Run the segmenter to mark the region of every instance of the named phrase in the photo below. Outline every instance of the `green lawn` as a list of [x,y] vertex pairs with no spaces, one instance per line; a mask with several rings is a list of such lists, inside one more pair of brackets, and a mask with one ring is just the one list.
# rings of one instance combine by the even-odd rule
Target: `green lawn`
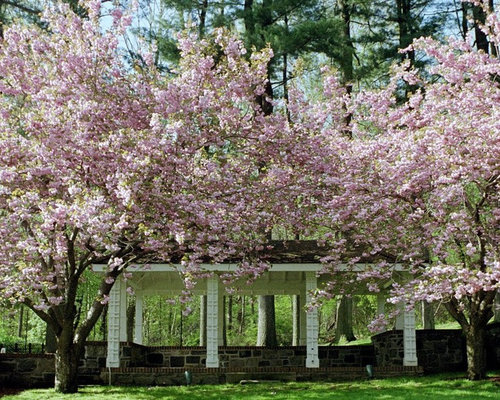
[[169,387],[124,387],[92,386],[81,387],[79,394],[66,396],[55,394],[53,390],[27,390],[14,395],[5,396],[1,400],[56,400],[60,399],[103,400],[133,400],[137,399],[150,400],[160,399],[164,400],[177,399],[209,400],[230,399],[285,399],[310,400],[321,399],[380,400],[391,399],[446,400],[465,399],[469,400],[480,399],[498,399],[500,392],[500,372],[496,372],[489,381],[471,382],[463,379],[462,375],[440,375],[410,378],[396,378],[380,380],[366,380],[355,382],[345,382],[313,383],[309,382],[293,383],[265,383],[241,385],[216,385]]

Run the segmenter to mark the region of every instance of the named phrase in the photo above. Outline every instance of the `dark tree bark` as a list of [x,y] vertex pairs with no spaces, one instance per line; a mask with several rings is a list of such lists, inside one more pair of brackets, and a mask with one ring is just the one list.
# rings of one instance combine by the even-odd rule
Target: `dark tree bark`
[[101,318],[100,333],[103,341],[107,341],[107,316],[108,308],[107,304],[106,304],[102,312]]
[[57,339],[52,329],[49,325],[46,326],[45,343],[46,343],[45,348],[45,352],[48,353],[55,353],[57,349]]
[[461,33],[464,40],[466,40],[469,29],[468,20],[468,4],[462,1],[461,6]]
[[486,348],[485,350],[486,339],[486,329],[488,321],[493,317],[493,303],[496,292],[490,291],[489,292],[479,291],[466,299],[468,305],[466,314],[456,299],[452,298],[445,306],[454,319],[460,324],[466,340],[467,370],[467,377],[471,380],[480,380],[486,378],[487,369]]
[[134,338],[134,334],[135,312],[135,302],[130,301],[130,302],[127,307],[126,316],[126,332],[127,342],[133,342]]
[[274,296],[270,295],[262,295],[258,297],[259,312],[258,315],[258,323],[257,346],[277,347],[277,342],[275,322],[275,311]]
[[485,379],[487,371],[485,342],[486,332],[486,328],[479,325],[472,325],[467,329],[466,336],[466,344],[467,366],[467,375],[469,380],[478,380]]
[[[409,46],[413,40],[411,25],[412,18],[411,11],[412,5],[411,0],[396,0],[397,12],[397,20],[399,31],[399,48],[405,48]],[[409,51],[402,56],[402,57],[410,60],[410,66],[413,66],[415,63],[415,51]]]
[[199,37],[203,37],[205,32],[206,20],[208,5],[208,0],[202,0],[201,4],[201,8],[199,12],[199,20],[200,18],[199,27]]
[[81,349],[74,347],[70,347],[58,346],[55,358],[55,391],[63,393],[76,393],[78,389],[78,367],[81,356],[83,355]]
[[472,10],[473,12],[474,25],[474,29],[476,48],[485,52],[485,53],[489,53],[489,42],[486,34],[481,30],[480,25],[485,24],[486,14],[480,6],[473,6]]
[[18,337],[21,338],[23,334],[24,318],[24,306],[21,306],[20,309],[18,323]]
[[[339,0],[338,3],[343,24],[342,31],[343,34],[342,57],[340,61],[340,66],[342,73],[342,79],[343,85],[346,89],[346,93],[350,96],[352,92],[354,73],[354,48],[352,40],[350,26],[351,28],[351,5],[349,0]],[[352,118],[352,114],[347,113],[347,106],[343,105],[346,112],[344,119],[345,128],[343,129],[345,136],[352,137],[350,127]]]
[[336,331],[335,336],[335,340],[338,344],[338,342],[343,335],[348,342],[356,340],[356,338],[353,332],[352,321],[353,306],[353,302],[352,298],[343,295],[337,305],[336,316],[336,321],[335,325]]
[[432,303],[429,303],[423,300],[422,305],[422,318],[423,328],[426,329],[435,329],[434,312],[434,307]]

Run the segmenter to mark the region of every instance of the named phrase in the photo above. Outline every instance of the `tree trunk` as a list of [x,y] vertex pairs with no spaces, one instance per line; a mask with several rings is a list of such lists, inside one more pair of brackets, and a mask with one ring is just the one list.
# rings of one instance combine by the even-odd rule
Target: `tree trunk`
[[100,332],[102,339],[102,341],[107,341],[107,316],[108,308],[107,304],[106,304],[102,312],[101,319]]
[[456,299],[452,298],[445,305],[452,316],[461,326],[466,339],[467,373],[468,379],[473,380],[485,379],[487,370],[486,351],[485,345],[486,343],[486,329],[488,321],[493,317],[493,305],[496,292],[492,291],[479,291],[468,298],[468,321],[465,313]]
[[21,306],[20,309],[18,324],[18,337],[21,338],[22,338],[23,332],[24,312],[24,306]]
[[133,342],[134,338],[134,334],[135,312],[135,303],[131,301],[130,302],[127,307],[126,316],[126,332],[127,342]]
[[480,6],[473,6],[474,31],[475,35],[476,48],[485,52],[485,53],[489,53],[489,44],[488,39],[486,34],[481,30],[480,25],[484,24],[486,19],[486,15],[483,10]]
[[241,295],[239,301],[240,299],[240,304],[237,315],[238,327],[238,332],[241,336],[243,334],[245,326],[245,310],[246,304],[244,295]]
[[432,303],[428,303],[427,301],[423,301],[422,304],[422,316],[423,328],[426,329],[435,329],[434,312],[434,307]]
[[275,322],[275,311],[274,296],[272,295],[258,296],[259,309],[258,318],[258,323],[257,346],[277,347],[277,342]]
[[45,341],[46,342],[45,351],[47,353],[55,353],[57,349],[57,340],[54,332],[52,328],[47,324],[46,326],[46,330]]
[[208,0],[202,0],[201,4],[201,8],[199,12],[199,19],[200,17],[199,25],[198,30],[199,28],[199,35],[201,39],[204,35],[206,23],[206,18],[208,6]]
[[84,347],[73,343],[73,329],[72,324],[67,324],[60,332],[57,338],[57,347],[55,357],[55,391],[62,393],[76,393],[78,389],[78,367],[81,354]]
[[[413,33],[411,27],[412,16],[411,9],[411,0],[396,0],[397,12],[397,19],[399,34],[399,48],[406,48],[412,43],[413,39]],[[401,55],[402,59],[408,59],[410,62],[410,66],[414,66],[415,62],[415,52],[411,50]]]
[[483,326],[471,324],[466,331],[466,343],[467,365],[467,375],[469,380],[480,380],[486,378],[487,367],[485,346],[486,328]]
[[461,4],[461,13],[462,11],[461,18],[461,31],[463,39],[464,40],[468,39],[467,38],[468,30],[468,4],[463,2]]
[[337,306],[336,315],[336,321],[335,325],[336,329],[335,338],[336,344],[344,335],[348,343],[349,342],[356,340],[356,338],[353,332],[352,321],[353,306],[353,302],[352,298],[346,296],[342,296]]

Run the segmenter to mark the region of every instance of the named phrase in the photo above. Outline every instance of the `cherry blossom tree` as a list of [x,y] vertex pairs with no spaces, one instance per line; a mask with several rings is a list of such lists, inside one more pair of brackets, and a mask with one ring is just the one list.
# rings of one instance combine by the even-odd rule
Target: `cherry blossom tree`
[[[335,79],[329,75],[325,82],[325,100],[315,104],[304,103],[298,95],[294,101],[296,129],[320,132],[330,144],[329,154],[323,156],[326,162],[306,165],[316,179],[301,182],[314,207],[301,217],[305,225],[320,227],[325,232],[323,239],[332,246],[331,256],[325,258],[325,272],[336,272],[340,281],[332,281],[320,294],[329,296],[361,282],[375,292],[381,290],[381,283],[392,282],[390,301],[412,307],[419,301],[441,301],[460,325],[466,340],[469,379],[481,379],[486,377],[486,356],[485,341],[486,325],[493,315],[494,296],[500,287],[500,122],[500,60],[475,49],[468,42],[453,40],[442,44],[430,39],[418,39],[409,50],[434,60],[430,71],[418,71],[402,65],[393,69],[391,85],[383,90],[362,92],[350,103]],[[500,43],[500,25],[496,14],[490,14],[484,28],[494,45]],[[342,103],[349,104],[344,110],[353,116],[349,134],[342,130]],[[360,272],[353,265],[368,259],[378,259],[373,268]],[[339,273],[338,265],[347,256],[352,273]],[[400,263],[405,271],[396,271],[393,263]]]
[[[277,189],[270,182],[270,176],[259,171],[277,151],[283,118],[264,116],[253,99],[263,93],[270,50],[257,52],[247,61],[243,44],[219,30],[210,40],[200,41],[188,34],[180,37],[182,60],[174,76],[164,77],[154,68],[151,54],[145,51],[143,57],[147,64],[138,72],[124,65],[119,50],[119,39],[132,17],[118,8],[112,11],[113,23],[104,33],[99,23],[100,0],[80,2],[88,11],[88,19],[83,20],[64,4],[44,12],[49,29],[43,31],[35,26],[15,25],[8,28],[0,45],[0,239],[0,293],[4,303],[23,304],[33,310],[55,333],[57,340],[55,389],[65,393],[77,391],[77,367],[88,335],[101,314],[115,280],[122,274],[126,277],[133,263],[154,259],[181,262],[185,265],[187,287],[193,284],[200,262],[247,258],[261,243],[274,218],[267,205]],[[108,266],[89,312],[79,319],[75,302],[83,274],[98,262]]]

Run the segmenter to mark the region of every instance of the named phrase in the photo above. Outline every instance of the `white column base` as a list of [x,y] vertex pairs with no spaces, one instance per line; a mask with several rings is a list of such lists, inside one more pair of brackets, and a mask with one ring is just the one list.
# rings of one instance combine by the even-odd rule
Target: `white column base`
[[417,352],[416,347],[416,341],[415,318],[415,310],[409,311],[404,311],[404,322],[403,339],[404,351],[403,366],[418,366]]

